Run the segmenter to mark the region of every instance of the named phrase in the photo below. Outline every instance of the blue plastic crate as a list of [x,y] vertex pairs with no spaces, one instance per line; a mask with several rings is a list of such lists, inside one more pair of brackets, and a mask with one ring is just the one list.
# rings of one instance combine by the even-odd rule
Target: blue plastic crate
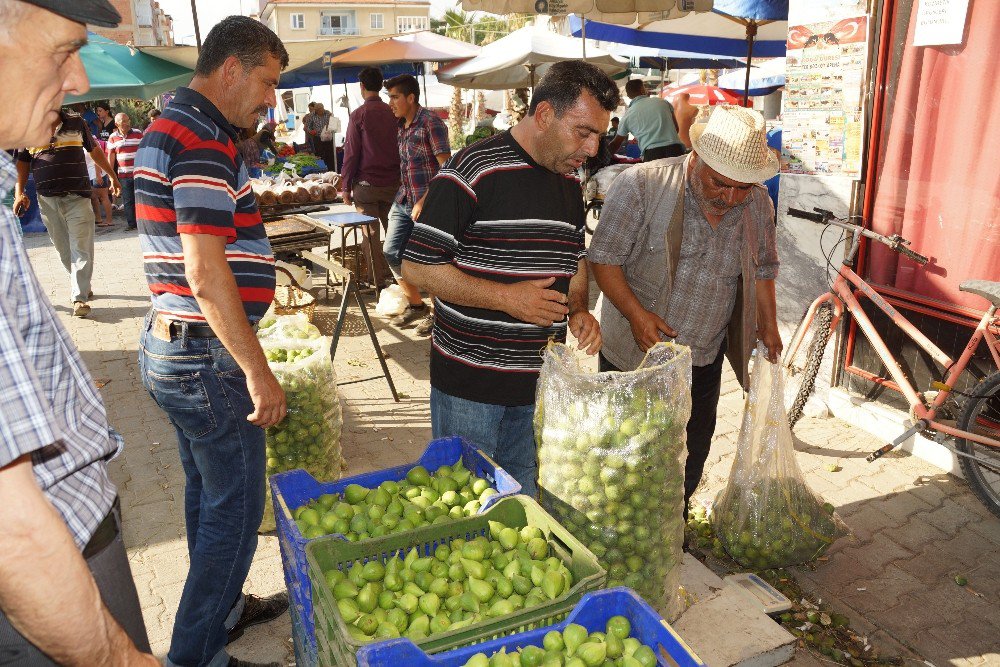
[[541,647],[545,634],[553,630],[561,631],[570,623],[576,623],[586,628],[588,632],[605,631],[607,620],[616,615],[625,616],[631,624],[631,636],[653,649],[660,665],[668,665],[660,653],[661,647],[678,667],[704,667],[704,664],[657,612],[631,589],[619,587],[585,594],[565,621],[555,625],[496,639],[476,645],[430,655],[426,653],[409,640],[404,638],[371,644],[360,649],[357,654],[358,667],[461,667],[477,653],[485,653],[488,657],[504,648],[509,652],[531,644]]
[[295,637],[297,651],[300,643],[305,653],[316,655],[316,641],[311,589],[304,546],[311,541],[304,538],[292,516],[294,510],[325,494],[342,494],[347,485],[354,484],[373,489],[383,482],[403,480],[412,468],[421,465],[432,473],[442,466],[455,464],[460,458],[469,471],[487,480],[498,493],[487,500],[479,512],[484,512],[502,498],[520,493],[521,485],[484,453],[458,436],[431,441],[417,462],[342,479],[335,482],[319,482],[304,470],[299,469],[275,474],[270,477],[273,505],[286,585],[289,592],[294,625],[296,612],[301,622],[302,637]]

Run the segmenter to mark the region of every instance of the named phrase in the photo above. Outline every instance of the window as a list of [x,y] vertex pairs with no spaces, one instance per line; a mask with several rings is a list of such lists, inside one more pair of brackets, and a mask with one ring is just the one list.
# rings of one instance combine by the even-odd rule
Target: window
[[425,16],[401,16],[397,18],[397,32],[401,33],[418,31],[423,30],[427,30],[429,26],[429,19]]
[[304,14],[300,13],[290,14],[291,29],[296,30],[300,30],[304,29]]
[[380,13],[371,13],[370,16],[370,28],[374,30],[379,30],[384,29],[384,14]]

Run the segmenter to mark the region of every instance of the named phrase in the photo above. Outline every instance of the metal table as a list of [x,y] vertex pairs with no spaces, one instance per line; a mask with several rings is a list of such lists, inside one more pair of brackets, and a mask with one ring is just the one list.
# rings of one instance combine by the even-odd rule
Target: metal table
[[[351,232],[354,246],[357,250],[355,254],[355,276],[361,276],[361,258],[358,235],[364,225],[379,224],[378,218],[366,215],[351,211],[353,212],[333,213],[313,216],[313,219],[333,229],[340,229],[340,265],[346,268],[346,235]],[[379,286],[375,284],[374,275],[375,267],[371,245],[369,242],[366,253],[377,300],[379,293]],[[328,245],[327,260],[332,256],[332,232]],[[330,286],[329,279],[331,274],[327,273],[328,281],[326,285]]]

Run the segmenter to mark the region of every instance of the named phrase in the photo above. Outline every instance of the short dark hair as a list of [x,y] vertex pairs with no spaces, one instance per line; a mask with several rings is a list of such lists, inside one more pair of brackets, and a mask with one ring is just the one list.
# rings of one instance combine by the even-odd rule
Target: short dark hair
[[155,117],[157,117],[161,115],[162,111],[156,108],[153,108],[148,112],[148,116]]
[[359,81],[366,91],[373,92],[377,92],[382,88],[383,80],[383,76],[380,70],[374,67],[369,66],[363,68],[358,75]]
[[610,120],[611,124],[612,123],[620,122],[620,118],[616,116],[612,117]]
[[641,95],[647,94],[647,92],[644,81],[641,79],[632,79],[627,82],[625,88],[626,95],[631,99]]
[[415,102],[419,102],[420,89],[416,78],[412,75],[407,74],[403,74],[391,78],[384,82],[384,87],[388,92],[397,87],[400,93],[406,96],[413,94],[415,98]]
[[278,36],[262,23],[249,17],[233,15],[224,19],[213,27],[207,36],[202,46],[195,70],[196,75],[206,76],[217,70],[229,57],[234,56],[238,59],[246,72],[262,65],[267,54],[279,60],[282,70],[288,66],[289,58],[287,51]]
[[99,101],[94,104],[94,110],[100,109],[102,108],[106,110],[110,114],[112,108],[109,102],[103,101]]
[[550,103],[559,117],[577,102],[584,90],[592,94],[604,110],[614,111],[620,103],[620,94],[618,88],[607,74],[592,64],[581,60],[567,60],[553,63],[537,85],[534,90],[527,115],[533,115],[538,105],[545,101]]

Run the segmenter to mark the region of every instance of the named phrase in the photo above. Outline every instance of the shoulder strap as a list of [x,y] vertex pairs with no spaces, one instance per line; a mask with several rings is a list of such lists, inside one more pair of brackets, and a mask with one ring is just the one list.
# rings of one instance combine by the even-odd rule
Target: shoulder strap
[[686,169],[682,167],[679,193],[673,210],[671,220],[666,233],[666,251],[669,259],[670,279],[670,284],[673,285],[678,265],[683,233],[684,203],[686,184]]

